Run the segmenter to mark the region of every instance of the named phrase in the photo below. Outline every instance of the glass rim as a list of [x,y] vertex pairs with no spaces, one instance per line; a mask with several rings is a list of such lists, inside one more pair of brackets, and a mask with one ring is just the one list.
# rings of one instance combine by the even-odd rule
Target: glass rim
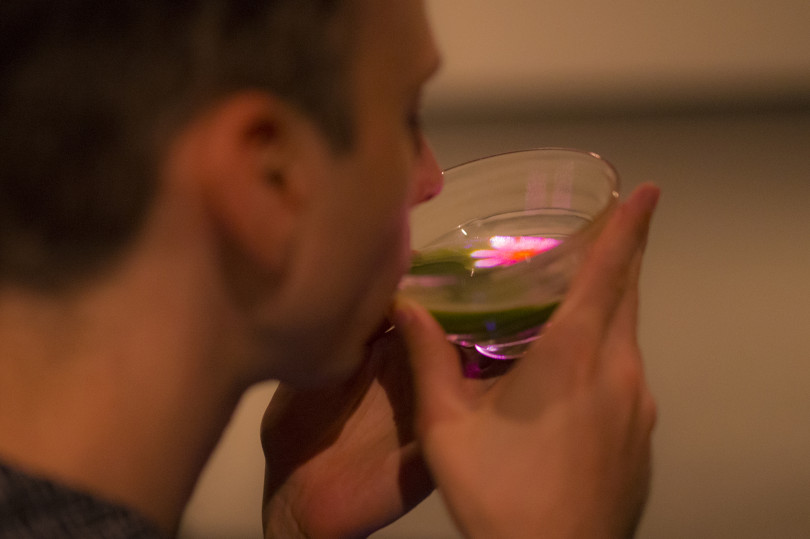
[[[595,152],[567,147],[536,147],[538,148],[521,149],[498,153],[476,158],[450,167],[442,172],[442,175],[456,173],[482,162],[524,155],[548,155],[559,154],[563,157],[568,156],[586,160],[600,164],[609,183],[610,192],[606,203],[587,225],[571,234],[564,242],[550,250],[539,253],[519,263],[505,267],[458,276],[445,275],[439,276],[429,274],[425,275],[405,274],[403,279],[414,284],[431,282],[435,284],[437,278],[443,282],[477,280],[485,275],[491,280],[496,273],[498,279],[511,279],[517,274],[530,272],[539,264],[548,264],[567,255],[581,245],[595,238],[601,232],[609,216],[616,206],[619,198],[620,177],[614,165]],[[467,223],[460,223],[456,227],[462,227]]]
[[443,170],[442,174],[454,173],[459,171],[459,169],[479,164],[483,161],[488,161],[501,158],[512,157],[519,155],[536,154],[550,154],[557,153],[585,158],[601,164],[606,171],[611,183],[612,190],[618,195],[621,183],[618,171],[614,165],[609,161],[596,152],[570,147],[560,147],[538,147],[506,151],[479,157],[454,165]]

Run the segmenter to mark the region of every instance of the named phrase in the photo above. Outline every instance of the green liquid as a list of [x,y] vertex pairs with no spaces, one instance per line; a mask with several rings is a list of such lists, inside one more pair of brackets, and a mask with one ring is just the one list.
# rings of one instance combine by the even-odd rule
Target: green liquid
[[[423,299],[424,303],[434,317],[448,334],[476,341],[496,339],[515,335],[528,330],[542,326],[550,317],[560,302],[556,301],[541,305],[531,305],[501,309],[487,309],[486,305],[479,305],[476,310],[455,310],[449,305],[454,301],[441,300],[446,307],[436,309],[430,306],[431,300]],[[462,277],[477,274],[479,279],[498,268],[474,268],[475,260],[469,256],[475,248],[468,245],[464,248],[443,248],[426,251],[416,254],[413,259],[409,274],[417,276],[425,275],[440,276],[457,276]],[[471,292],[461,287],[455,290],[461,295]],[[451,287],[444,290],[442,294],[455,289]],[[460,305],[466,302],[461,300]]]
[[538,327],[547,322],[559,303],[556,302],[542,306],[529,306],[497,311],[461,312],[437,311],[431,311],[431,313],[448,334],[468,336],[475,338],[493,339],[516,334],[531,328]]
[[469,274],[474,267],[474,260],[469,256],[473,249],[454,249],[444,248],[415,254],[411,262],[409,273],[413,275],[438,275]]

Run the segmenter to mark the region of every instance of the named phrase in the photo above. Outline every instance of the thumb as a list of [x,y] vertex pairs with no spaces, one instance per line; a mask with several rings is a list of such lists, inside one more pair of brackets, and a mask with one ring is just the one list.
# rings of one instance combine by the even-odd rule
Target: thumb
[[463,378],[460,358],[455,347],[449,343],[443,330],[433,317],[423,307],[408,299],[399,297],[395,302],[393,316],[394,324],[404,339],[413,373],[419,413],[423,419],[429,420],[450,412],[461,403]]

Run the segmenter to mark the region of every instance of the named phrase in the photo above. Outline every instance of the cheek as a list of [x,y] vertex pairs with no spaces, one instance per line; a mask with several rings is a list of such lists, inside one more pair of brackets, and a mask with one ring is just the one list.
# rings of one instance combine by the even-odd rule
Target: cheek
[[365,197],[365,209],[368,213],[365,219],[365,225],[372,228],[369,232],[382,242],[381,247],[390,254],[395,251],[399,253],[409,247],[409,223],[410,201],[412,190],[410,178],[410,170],[406,167],[396,168],[388,166],[388,169],[372,177],[375,185],[369,189]]
[[402,223],[400,233],[400,249],[399,256],[400,260],[399,267],[400,273],[406,273],[410,267],[412,255],[410,221],[410,211],[406,210],[402,218]]
[[[410,217],[413,186],[412,176],[414,172],[410,166],[405,166],[397,177],[391,178],[391,182],[396,182],[392,189],[395,193],[388,214],[390,230],[389,240],[391,244],[389,251],[391,262],[399,274],[404,273],[409,267],[411,255],[410,232]],[[413,164],[408,161],[407,165]]]
[[413,193],[417,163],[411,142],[389,126],[383,125],[375,132],[377,136],[372,139],[366,138],[358,147],[358,165],[354,177],[357,197],[353,241],[363,241],[364,245],[358,246],[358,250],[367,249],[365,255],[377,272],[400,274],[406,270],[410,260],[410,242],[409,223],[410,203]]
[[375,236],[369,252],[370,256],[366,270],[368,274],[367,284],[374,283],[374,289],[369,286],[368,292],[387,302],[393,294],[401,277],[408,269],[410,262],[410,232],[408,222],[408,211],[406,207],[394,208],[385,215],[385,220],[378,223]]
[[396,208],[384,215],[384,219],[376,222],[373,237],[366,246],[371,254],[369,268],[370,272],[380,274],[377,279],[384,278],[388,280],[396,279],[408,269],[410,258],[410,234],[407,208]]

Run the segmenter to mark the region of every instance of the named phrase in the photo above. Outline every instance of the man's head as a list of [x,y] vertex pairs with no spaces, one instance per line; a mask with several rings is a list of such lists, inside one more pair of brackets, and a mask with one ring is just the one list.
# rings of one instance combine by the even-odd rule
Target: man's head
[[207,106],[230,93],[246,89],[264,90],[297,106],[321,128],[336,150],[345,150],[351,144],[352,128],[346,78],[352,41],[347,0],[179,0],[152,2],[133,0],[65,0],[55,3],[44,0],[5,0],[0,7],[0,271],[0,285],[9,282],[37,288],[61,288],[105,268],[139,231],[156,192],[158,169],[169,141],[183,125]]
[[210,294],[212,317],[227,318],[224,367],[250,380],[272,377],[299,383],[316,383],[345,375],[356,367],[362,342],[380,322],[409,258],[408,213],[413,205],[439,192],[441,174],[418,123],[421,88],[437,68],[438,57],[421,0],[266,0],[262,2],[181,1],[160,9],[125,0],[117,3],[85,1],[70,14],[21,7],[6,20],[18,20],[15,37],[0,37],[18,52],[4,66],[2,130],[0,169],[0,286],[9,282],[48,289],[111,274],[120,258],[125,268],[149,255],[148,267],[171,288],[188,289],[190,280],[167,269],[178,265],[196,274],[194,295]]

